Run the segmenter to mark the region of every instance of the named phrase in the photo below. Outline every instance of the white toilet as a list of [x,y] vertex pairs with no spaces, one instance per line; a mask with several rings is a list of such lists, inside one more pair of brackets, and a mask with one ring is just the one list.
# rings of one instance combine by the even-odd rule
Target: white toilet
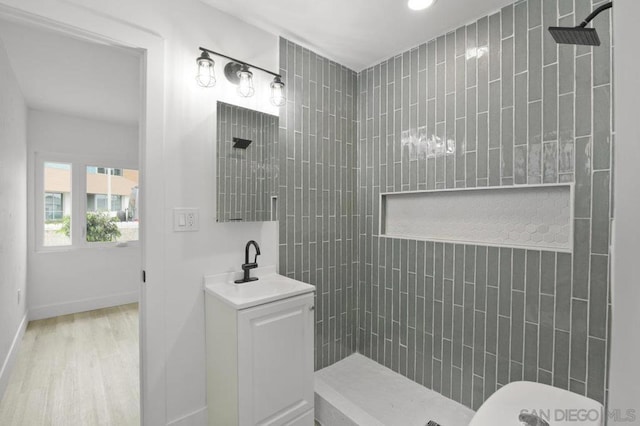
[[471,420],[469,426],[553,426],[560,425],[603,426],[605,417],[604,408],[600,403],[586,397],[561,389],[538,383],[522,381],[511,383],[501,388],[485,401]]

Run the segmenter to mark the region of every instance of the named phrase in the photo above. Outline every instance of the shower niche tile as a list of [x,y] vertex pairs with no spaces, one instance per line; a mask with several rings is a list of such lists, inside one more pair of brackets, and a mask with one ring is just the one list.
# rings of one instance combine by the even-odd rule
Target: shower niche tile
[[380,194],[380,235],[385,237],[454,242],[479,245],[515,247],[566,252],[573,252],[573,212],[574,188],[572,183],[564,184],[419,191],[384,193]]

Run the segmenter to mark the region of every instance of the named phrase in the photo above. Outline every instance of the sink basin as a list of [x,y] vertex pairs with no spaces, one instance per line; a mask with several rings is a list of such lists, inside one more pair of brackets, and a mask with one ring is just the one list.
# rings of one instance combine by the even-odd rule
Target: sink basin
[[208,276],[204,280],[205,289],[206,293],[219,299],[226,304],[238,310],[244,309],[275,301],[308,293],[315,291],[315,287],[311,285],[277,274],[274,266],[252,270],[252,276],[259,277],[257,281],[239,284],[233,283],[237,279],[242,278],[242,272],[237,272]]

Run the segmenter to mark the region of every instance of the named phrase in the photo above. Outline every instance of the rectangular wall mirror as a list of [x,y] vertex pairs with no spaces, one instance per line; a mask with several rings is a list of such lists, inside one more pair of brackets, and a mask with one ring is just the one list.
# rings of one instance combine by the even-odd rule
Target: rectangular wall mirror
[[277,220],[278,163],[277,159],[279,118],[276,116],[221,102],[217,102],[217,222],[251,222]]

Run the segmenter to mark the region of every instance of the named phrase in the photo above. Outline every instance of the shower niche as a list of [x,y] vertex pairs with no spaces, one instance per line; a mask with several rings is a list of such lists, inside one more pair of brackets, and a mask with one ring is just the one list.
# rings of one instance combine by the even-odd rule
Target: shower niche
[[573,252],[573,209],[574,191],[573,184],[556,184],[552,185],[493,187],[385,193],[380,194],[380,235],[384,237],[453,242],[480,245],[514,247],[569,252]]

